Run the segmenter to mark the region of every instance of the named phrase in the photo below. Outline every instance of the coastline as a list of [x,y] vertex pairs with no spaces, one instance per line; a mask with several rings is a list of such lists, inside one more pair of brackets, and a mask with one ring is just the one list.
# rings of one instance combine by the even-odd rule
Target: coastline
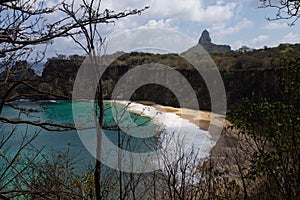
[[212,155],[212,151],[216,146],[222,130],[225,124],[224,121],[224,116],[206,111],[195,110],[183,108],[177,108],[155,104],[154,102],[147,102],[145,103],[141,102],[117,101],[121,104],[126,105],[127,110],[143,116],[150,117],[153,123],[160,126],[165,130],[164,134],[159,135],[162,147],[169,152],[168,159],[172,159],[180,151],[178,147],[183,147],[188,151],[194,151],[198,152],[197,159],[203,161]]
[[[220,132],[225,127],[229,125],[229,122],[224,120],[224,116],[207,111],[195,110],[183,108],[176,108],[169,106],[165,106],[154,104],[156,105],[152,105],[158,110],[160,110],[166,112],[170,112],[174,113],[180,117],[188,120],[196,125],[201,129],[209,132],[209,133],[214,139],[215,143],[209,151],[209,155],[216,158],[220,157],[222,154],[221,152],[228,149],[229,148],[231,148],[232,143],[236,143],[237,139],[235,135],[234,134],[226,135],[225,139],[225,135]],[[208,130],[210,124],[211,126],[210,130]]]
[[[156,109],[160,111],[165,112],[174,113],[180,117],[188,120],[192,123],[196,124],[201,129],[207,131],[211,122],[215,125],[218,126],[222,126],[224,116],[210,112],[211,111],[196,110],[184,108],[178,108],[170,106],[167,106],[161,105],[151,101],[136,101],[136,103],[139,103],[148,106],[152,106]],[[212,122],[212,119],[214,119],[214,122]]]
[[[208,156],[215,154],[216,150],[221,148],[226,147],[222,141],[222,136],[220,136],[220,128],[223,128],[224,124],[222,116],[218,114],[212,113],[208,111],[194,110],[185,108],[178,108],[156,104],[154,102],[146,101],[128,102],[130,101],[116,101],[124,105],[131,104],[128,107],[128,111],[135,113],[139,115],[151,118],[153,124],[158,125],[162,127],[166,133],[162,136],[160,140],[163,147],[170,147],[170,149],[176,150],[176,142],[178,145],[178,138],[183,139],[183,137],[186,137],[184,143],[188,145],[192,144],[191,148],[192,147],[200,151],[199,159],[202,159]],[[57,103],[58,100],[45,100],[41,102]],[[107,100],[104,102],[113,102]],[[174,137],[173,139],[169,137]]]
[[161,111],[174,113],[181,118],[186,119],[192,123],[196,124],[199,128],[203,130],[208,131],[208,130],[212,117],[217,117],[217,115],[212,113],[208,111],[195,110],[184,108],[176,108],[169,106],[156,105],[158,104],[154,105],[154,106],[156,109]]

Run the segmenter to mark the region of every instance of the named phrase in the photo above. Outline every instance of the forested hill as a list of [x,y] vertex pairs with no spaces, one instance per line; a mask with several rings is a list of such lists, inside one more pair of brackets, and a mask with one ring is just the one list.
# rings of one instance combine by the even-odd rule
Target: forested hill
[[[300,44],[290,45],[292,44],[282,44],[274,48],[267,48],[256,50],[252,50],[248,48],[241,48],[240,51],[232,51],[224,53],[213,53],[210,55],[220,70],[225,86],[229,105],[239,102],[243,98],[249,98],[254,100],[264,98],[277,100],[278,89],[276,83],[276,74],[279,74],[286,66],[287,59],[300,59]],[[177,54],[156,54],[132,52],[133,53],[125,53],[112,63],[103,76],[104,98],[109,99],[114,86],[121,76],[125,74],[130,69],[136,66],[146,63],[160,63],[171,67],[179,71],[191,84],[199,98],[199,104],[201,109],[210,110],[210,98],[205,83],[193,67]],[[30,72],[33,78],[30,78],[31,85],[44,92],[46,95],[34,95],[38,92],[30,91],[24,86],[18,86],[11,95],[16,98],[50,99],[71,98],[73,84],[78,70],[84,58],[79,56],[72,56],[68,58],[63,58],[48,59],[41,77],[34,76],[32,69]],[[147,85],[138,89],[131,97],[135,100],[148,100],[163,104],[174,106],[178,106],[178,103],[174,95],[167,89],[157,85]],[[14,79],[21,76],[16,76],[20,70],[16,70],[13,74],[5,71],[1,73],[1,79]],[[28,72],[25,77],[28,78]],[[57,95],[49,95],[52,93]]]

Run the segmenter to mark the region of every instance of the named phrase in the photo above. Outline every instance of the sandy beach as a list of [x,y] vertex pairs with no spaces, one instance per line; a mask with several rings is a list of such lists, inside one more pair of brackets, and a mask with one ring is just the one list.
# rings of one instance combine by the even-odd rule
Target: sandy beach
[[[144,101],[132,102],[124,101],[119,103],[126,105],[131,104],[127,109],[132,112],[149,117],[156,122],[162,123],[168,127],[170,132],[180,129],[180,126],[183,126],[185,130],[183,133],[186,134],[194,132],[199,132],[196,134],[200,136],[194,138],[196,144],[203,146],[203,141],[207,140],[207,145],[203,150],[207,153],[214,156],[219,156],[217,152],[227,148],[228,146],[227,142],[226,142],[222,133],[223,128],[230,124],[225,120],[225,116],[207,111],[187,109],[188,108],[178,108],[156,104],[153,102],[148,101]],[[183,124],[180,119],[184,120]],[[207,135],[208,136],[204,136],[206,131]],[[226,139],[232,140],[231,137]],[[203,157],[205,154],[203,151]]]
[[184,108],[174,108],[174,107],[158,105],[157,104],[152,106],[158,110],[165,112],[169,112],[174,113],[180,117],[188,120],[192,123],[196,124],[200,129],[208,131],[209,126],[212,122],[212,125],[218,126],[222,126],[223,122],[223,116],[218,114],[212,113],[208,111],[195,110]]
[[156,109],[163,112],[167,112],[174,113],[181,118],[189,120],[192,123],[196,124],[200,129],[205,130],[207,131],[211,122],[213,125],[219,126],[223,126],[224,124],[224,116],[207,111],[198,110],[194,110],[185,108],[177,108],[169,106],[165,106],[157,104],[154,103],[156,102],[146,101],[139,101],[136,103],[140,103],[147,106],[152,106]]
[[[159,111],[167,113],[172,113],[176,114],[179,118],[185,119],[199,127],[201,130],[208,131],[212,138],[216,141],[219,139],[222,128],[228,125],[228,123],[225,119],[225,116],[207,111],[189,109],[185,108],[178,108],[169,106],[165,106],[154,103],[156,102],[148,101],[138,101],[134,103],[136,103],[152,107]],[[130,110],[133,111],[135,110]]]
[[[190,122],[197,125],[201,129],[209,132],[209,133],[214,139],[215,143],[209,151],[211,158],[219,163],[222,163],[222,167],[226,167],[233,170],[236,170],[235,160],[231,158],[234,158],[233,152],[233,148],[238,147],[238,143],[240,141],[235,131],[224,133],[222,129],[230,124],[230,123],[224,119],[225,116],[220,115],[209,112],[208,111],[194,110],[182,108],[176,108],[168,106],[152,105],[156,109],[165,112],[175,113],[175,114],[184,119],[186,119]],[[229,158],[225,160],[224,158]]]
[[[224,119],[225,116],[220,115],[207,111],[195,110],[183,108],[176,108],[168,106],[156,105],[151,105],[154,107],[158,110],[165,112],[169,112],[174,113],[180,117],[188,120],[192,123],[196,124],[199,128],[203,130],[208,131],[211,136],[215,139],[216,143],[214,147],[210,150],[210,154],[215,157],[219,157],[223,153],[219,153],[225,150],[226,152],[228,148],[231,148],[231,145],[236,143],[237,141],[236,135],[232,134],[227,134],[226,137],[220,132],[225,127],[229,125],[229,122],[225,120]],[[208,129],[211,124],[211,126],[209,130]]]

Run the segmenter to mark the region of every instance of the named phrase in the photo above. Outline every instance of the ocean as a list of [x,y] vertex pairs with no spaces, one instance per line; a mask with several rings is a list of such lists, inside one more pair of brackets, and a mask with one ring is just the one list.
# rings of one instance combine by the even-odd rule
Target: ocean
[[[5,138],[15,128],[14,132],[10,138],[1,148],[2,153],[12,155],[17,152],[18,148],[24,141],[24,136],[27,141],[38,132],[37,136],[30,144],[30,148],[43,149],[41,153],[44,154],[55,152],[64,152],[68,150],[71,156],[77,156],[78,165],[85,165],[94,162],[94,158],[87,150],[80,138],[76,130],[64,131],[48,131],[36,126],[25,124],[17,124],[19,125],[5,123],[1,123],[0,128],[2,138]],[[17,118],[25,120],[44,122],[66,125],[74,125],[74,121],[72,113],[72,101],[36,101],[20,100],[5,106],[4,107],[1,115],[13,119]],[[93,126],[89,119],[93,117],[93,102],[78,102],[77,104],[81,109],[83,118],[82,118],[84,126],[88,128]],[[132,144],[126,147],[135,146],[134,151],[145,152],[150,151],[152,147],[147,149],[138,138],[131,137],[126,139]],[[113,117],[112,118],[110,103],[105,103],[105,119],[104,124],[108,126],[113,126],[115,125]],[[151,121],[149,117],[141,116],[134,113],[130,113],[130,116],[135,119],[137,124],[147,125]],[[118,136],[117,131],[107,130],[103,131],[114,144],[118,145]],[[156,137],[147,139],[154,142],[147,142],[154,145]],[[121,138],[125,137],[125,133],[121,131]]]
[[[213,147],[215,143],[211,138],[208,131],[201,130],[198,126],[185,119],[183,119],[173,113],[158,111],[154,107],[132,102],[126,107],[130,112],[130,118],[133,119],[134,123],[142,128],[151,124],[159,130],[148,138],[140,138],[129,136],[124,132],[120,130],[120,136],[126,144],[121,147],[128,151],[139,153],[143,153],[152,151],[158,148],[165,148],[174,153],[178,145],[176,142],[181,141],[185,147],[196,148],[199,154],[199,159],[204,158],[209,155],[209,151]],[[17,124],[1,123],[0,128],[2,139],[15,129],[13,134],[5,144],[1,145],[1,152],[5,154],[13,154],[24,141],[22,139],[29,140],[34,134],[38,133],[36,137],[30,144],[30,146],[39,149],[43,149],[41,153],[46,154],[50,152],[63,152],[68,150],[72,156],[76,155],[79,161],[77,165],[83,165],[94,162],[93,152],[85,146],[76,130],[66,131],[48,131],[36,126],[25,124]],[[65,125],[74,125],[74,120],[72,110],[72,102],[63,100],[57,101],[41,101],[19,100],[4,106],[3,110],[1,115],[12,119],[17,118],[25,120],[54,123]],[[94,115],[93,110],[94,106],[92,102],[76,102],[77,113],[76,117],[82,122],[82,128],[94,127],[93,120]],[[116,125],[112,113],[111,102],[105,102],[104,124],[107,126],[112,126]],[[118,135],[117,131],[109,130],[104,130],[104,133],[114,145],[118,145]],[[119,102],[120,105],[128,104],[128,102]],[[87,132],[91,129],[86,129]]]
[[[94,108],[93,102],[84,102],[84,101],[72,103],[71,101],[39,101],[19,100],[4,106],[1,115],[8,118],[53,123],[67,125],[74,125],[74,120],[80,120],[84,131],[79,134],[76,130],[62,131],[49,131],[36,126],[25,124],[18,124],[0,123],[0,154],[5,156],[0,156],[0,186],[7,184],[9,188],[14,188],[15,180],[9,170],[5,176],[1,176],[7,164],[4,157],[12,159],[18,154],[18,150],[23,147],[26,142],[30,142],[15,159],[17,163],[19,158],[29,158],[35,153],[39,152],[38,157],[34,160],[43,161],[43,158],[50,160],[54,157],[60,158],[67,153],[68,157],[72,160],[72,171],[80,176],[93,171],[93,167],[95,163],[95,148],[90,148],[96,141],[85,140],[85,134],[88,135],[93,126]],[[138,153],[146,153],[161,149],[164,154],[156,160],[149,164],[155,166],[163,174],[165,165],[169,165],[182,156],[177,153],[183,152],[187,155],[191,152],[195,152],[194,159],[200,162],[204,160],[209,156],[209,152],[215,144],[207,130],[202,130],[194,123],[180,117],[174,113],[158,110],[153,106],[147,106],[139,103],[131,102],[121,101],[114,105],[109,102],[105,103],[105,115],[104,125],[111,126],[117,125],[114,120],[112,106],[116,106],[122,108],[125,104],[129,113],[130,123],[125,122],[125,127],[134,122],[141,130],[145,127],[152,127],[155,132],[148,137],[141,138],[128,135],[125,130],[120,132],[112,130],[104,130],[104,134],[114,146],[119,146],[127,152]],[[115,182],[118,180],[119,172],[107,167],[104,161],[102,176],[107,176],[110,181]],[[116,160],[117,155],[106,153],[106,156]],[[77,115],[73,115],[71,107],[75,105],[77,111]],[[151,174],[145,173],[144,178],[151,178]],[[112,196],[118,195],[117,189],[114,189]],[[14,175],[19,170],[13,169]],[[134,177],[140,177],[137,173]],[[22,169],[22,164],[18,166]],[[124,177],[124,181],[128,180]],[[116,184],[114,187],[118,188]]]

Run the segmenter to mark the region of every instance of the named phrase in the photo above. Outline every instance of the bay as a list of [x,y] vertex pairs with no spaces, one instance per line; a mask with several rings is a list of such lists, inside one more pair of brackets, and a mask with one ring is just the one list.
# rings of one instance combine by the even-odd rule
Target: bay
[[[45,155],[49,154],[49,156],[54,153],[62,153],[68,151],[71,158],[72,157],[76,157],[76,166],[81,168],[89,164],[94,163],[95,159],[86,149],[79,137],[76,130],[66,131],[49,131],[33,125],[21,124],[16,125],[7,123],[2,123],[0,126],[0,130],[2,138],[6,136],[15,128],[14,132],[8,141],[1,147],[1,151],[4,155],[13,156],[17,151],[22,143],[24,138],[28,141],[33,136],[37,133],[37,136],[23,152],[24,155],[31,149],[42,149],[41,154]],[[12,119],[18,119],[53,123],[67,125],[74,125],[74,121],[72,111],[72,101],[35,101],[19,100],[3,107],[2,116]],[[123,147],[124,149],[139,152],[146,152],[155,149],[156,137],[148,138],[147,143],[152,145],[145,145],[145,139],[142,139],[128,136],[123,132],[121,130],[121,136],[126,144],[130,144]],[[83,124],[87,127],[91,127],[95,125],[91,123],[94,115],[93,110],[94,107],[93,102],[76,102],[81,109]],[[108,126],[113,126],[115,123],[111,111],[111,104],[108,102],[105,103],[105,117],[104,124]],[[146,125],[152,121],[149,118],[132,113],[129,115],[135,120],[136,124]],[[118,145],[118,135],[116,131],[104,130],[104,132],[111,141],[116,145]]]

